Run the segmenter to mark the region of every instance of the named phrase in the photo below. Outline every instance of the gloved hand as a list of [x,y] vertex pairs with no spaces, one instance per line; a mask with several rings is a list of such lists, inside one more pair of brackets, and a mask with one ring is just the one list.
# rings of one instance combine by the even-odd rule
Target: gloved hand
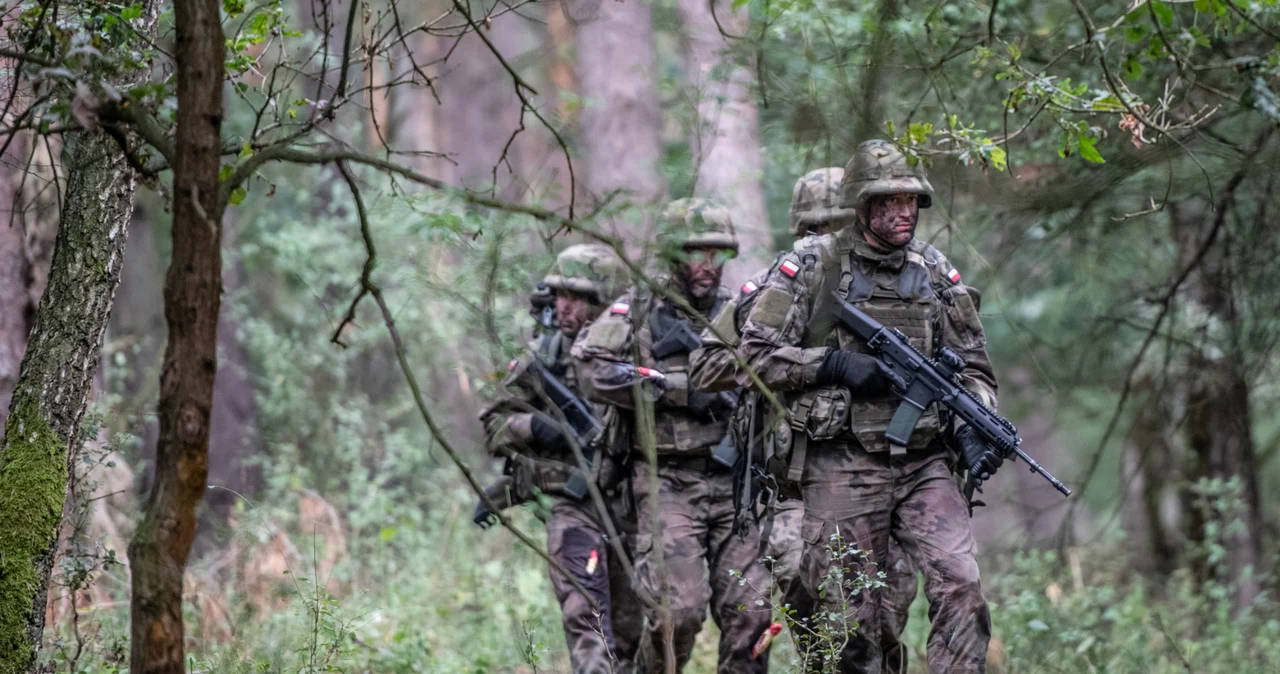
[[532,419],[530,428],[534,441],[539,449],[548,452],[566,452],[570,450],[570,446],[568,440],[562,432],[559,425],[548,421],[541,416],[535,414]]
[[875,397],[889,393],[892,386],[896,385],[900,388],[905,388],[905,384],[890,368],[874,357],[854,352],[832,349],[825,357],[818,371],[816,382],[819,386],[837,385],[847,387],[856,397]]
[[1004,459],[997,450],[979,438],[975,430],[971,426],[966,426],[955,434],[955,442],[970,473],[970,480],[976,480],[978,487],[984,481],[989,479],[1003,463]]

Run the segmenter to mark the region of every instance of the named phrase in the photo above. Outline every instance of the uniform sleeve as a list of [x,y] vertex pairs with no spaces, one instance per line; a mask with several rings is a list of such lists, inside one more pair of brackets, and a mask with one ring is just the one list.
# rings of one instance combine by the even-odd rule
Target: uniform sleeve
[[974,300],[974,296],[966,286],[958,282],[943,291],[944,312],[942,318],[942,337],[943,345],[955,351],[967,364],[960,377],[965,387],[975,394],[992,410],[997,409],[997,382],[987,353],[985,335]]
[[[690,354],[689,385],[696,390],[709,393],[731,390],[737,387],[738,364],[734,357],[738,342],[734,324],[734,316],[743,295],[738,295],[724,304],[712,324],[714,331],[709,327],[700,334],[701,346]],[[726,342],[715,336],[717,332],[730,341]]]
[[[632,299],[629,293],[616,301],[599,316],[574,343],[571,354],[576,363],[583,393],[591,401],[626,409],[634,409],[634,384],[635,369],[631,358],[633,334],[632,315]],[[645,384],[645,390],[652,390]]]
[[[831,347],[803,348],[799,346],[810,318],[811,304],[804,277],[808,275],[796,253],[792,252],[782,258],[779,269],[761,289],[744,323],[738,353],[770,389],[781,391],[805,389],[814,385],[818,370]],[[738,384],[751,387],[751,380],[745,372],[737,372]]]
[[539,401],[526,389],[518,385],[519,378],[527,368],[527,362],[521,360],[513,361],[512,370],[503,383],[505,391],[501,397],[482,411],[479,416],[485,430],[487,451],[496,456],[509,456],[531,450],[532,434],[531,427],[533,415],[528,409],[540,407]]

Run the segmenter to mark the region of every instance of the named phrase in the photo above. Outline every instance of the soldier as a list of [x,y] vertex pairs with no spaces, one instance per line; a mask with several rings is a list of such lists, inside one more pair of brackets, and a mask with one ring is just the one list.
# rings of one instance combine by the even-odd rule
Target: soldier
[[[652,483],[651,466],[636,460],[632,480],[640,532],[636,543],[637,582],[656,598],[661,591],[669,598],[677,665],[684,668],[710,603],[712,617],[720,629],[719,672],[767,672],[767,652],[753,658],[753,645],[770,626],[770,611],[756,604],[758,589],[767,587],[768,573],[755,559],[759,531],[753,527],[734,533],[733,458],[712,450],[733,448],[723,443],[737,392],[701,393],[689,386],[689,352],[697,346],[696,323],[667,298],[637,287],[618,299],[574,346],[574,356],[581,359],[584,387],[592,399],[626,409],[635,409],[633,377],[645,367],[662,374],[662,386],[650,386],[647,378],[641,388],[653,404],[657,486]],[[700,199],[674,201],[663,215],[659,240],[672,276],[658,281],[665,289],[684,298],[705,319],[713,318],[729,296],[719,283],[724,260],[737,252],[737,240],[727,211]],[[654,652],[662,653],[659,613],[651,615]],[[661,550],[654,551],[654,511],[660,521]],[[656,554],[662,553],[667,583],[659,583]],[[633,431],[638,449],[642,427]],[[661,662],[653,662],[650,671],[660,671]]]
[[[706,392],[729,390],[738,386],[739,366],[732,352],[737,346],[743,323],[760,290],[777,271],[784,254],[779,254],[773,264],[752,276],[718,314],[713,327],[732,342],[725,344],[709,328],[701,334],[702,346],[690,356],[691,381],[694,388]],[[813,615],[813,600],[799,579],[799,566],[803,545],[800,528],[804,513],[804,502],[798,498],[783,498],[777,502],[764,528],[768,535],[766,553],[784,604],[792,608],[791,620],[799,622]],[[821,236],[838,231],[855,220],[855,210],[840,208],[840,184],[844,174],[844,168],[830,167],[808,172],[795,183],[790,210],[790,231],[796,238],[794,250],[801,250],[809,245],[808,237]],[[895,540],[890,539],[881,613],[881,650],[884,661],[884,671],[899,674],[907,671],[907,649],[900,641],[917,589],[916,567]],[[795,636],[803,636],[809,627],[806,621]],[[747,437],[747,432],[739,432],[739,438]]]
[[790,408],[790,469],[799,473],[804,502],[802,580],[812,594],[824,589],[823,605],[857,626],[852,635],[834,635],[835,643],[844,643],[840,672],[881,672],[882,590],[848,593],[826,581],[830,570],[855,562],[859,556],[831,558],[841,541],[867,556],[877,567],[853,569],[871,574],[886,567],[890,537],[897,540],[909,557],[920,561],[931,620],[927,657],[929,672],[983,673],[991,626],[988,608],[982,593],[967,505],[951,473],[954,456],[942,442],[948,435],[968,466],[998,467],[1002,457],[979,441],[971,429],[948,429],[935,408],[926,411],[906,447],[889,445],[884,432],[897,405],[892,374],[853,336],[832,320],[832,291],[887,326],[901,330],[926,355],[950,346],[969,363],[961,375],[967,387],[994,409],[996,382],[985,349],[985,337],[971,296],[941,252],[914,237],[919,208],[930,207],[932,190],[921,168],[914,168],[890,142],[869,141],[860,145],[848,164],[839,207],[856,211],[856,223],[833,235],[810,239],[800,251],[788,253],[760,292],[744,324],[738,352],[772,390],[784,392]]
[[[558,330],[543,333],[530,344],[531,355],[512,361],[504,384],[508,394],[481,414],[490,452],[508,459],[511,476],[504,495],[488,490],[505,506],[531,499],[538,491],[547,494],[553,502],[546,524],[547,550],[598,602],[598,613],[570,582],[553,569],[549,572],[560,608],[574,674],[600,674],[631,670],[643,628],[643,613],[623,564],[610,544],[602,517],[589,498],[579,499],[568,494],[567,485],[578,464],[563,430],[538,389],[533,360],[579,395],[577,374],[568,355],[573,340],[625,284],[626,269],[609,248],[595,243],[566,247],[543,282],[555,294],[554,307]],[[634,530],[634,518],[628,518],[618,457],[606,450],[600,452],[592,471],[615,518],[615,528]],[[607,422],[617,415],[597,406],[596,415]],[[477,522],[485,514],[478,509]]]

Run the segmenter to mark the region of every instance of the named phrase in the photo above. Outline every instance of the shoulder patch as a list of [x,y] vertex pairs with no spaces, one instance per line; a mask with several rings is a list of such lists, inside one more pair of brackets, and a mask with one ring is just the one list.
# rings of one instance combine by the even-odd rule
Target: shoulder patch
[[946,274],[947,278],[954,284],[958,284],[961,280],[961,276],[957,269],[953,267]]
[[613,353],[619,352],[624,348],[631,332],[631,327],[626,321],[602,320],[592,324],[583,345],[588,348],[601,349]]
[[741,289],[741,294],[745,295],[749,295],[754,293],[759,290],[759,286],[753,281],[749,281],[743,285]]
[[627,315],[630,311],[630,304],[625,302],[614,302],[610,309],[610,314],[617,315]]
[[749,319],[774,329],[781,329],[793,303],[793,297],[790,293],[775,287],[768,287],[760,295],[749,315]]
[[791,260],[784,260],[779,267],[779,271],[789,278],[795,278],[796,274],[799,272],[800,268],[798,264]]

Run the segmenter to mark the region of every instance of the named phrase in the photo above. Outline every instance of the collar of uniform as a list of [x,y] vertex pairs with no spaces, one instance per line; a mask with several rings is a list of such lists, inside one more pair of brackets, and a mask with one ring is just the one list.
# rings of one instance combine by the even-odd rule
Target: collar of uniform
[[880,267],[898,270],[902,268],[907,260],[907,245],[888,252],[879,251],[874,248],[862,237],[857,237],[850,237],[850,245],[852,253],[862,259],[876,267]]

